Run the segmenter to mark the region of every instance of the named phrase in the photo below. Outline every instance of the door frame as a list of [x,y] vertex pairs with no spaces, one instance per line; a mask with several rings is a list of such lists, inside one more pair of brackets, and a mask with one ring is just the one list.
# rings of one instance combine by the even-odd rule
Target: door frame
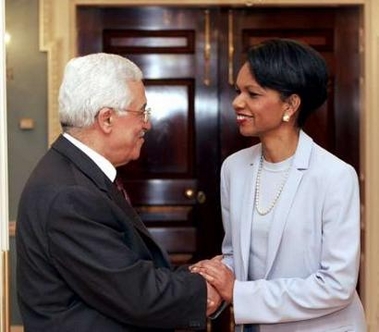
[[[176,0],[139,0],[138,6],[156,5],[167,6],[211,6],[229,5],[254,6],[258,7],[269,6],[283,7],[296,6],[335,6],[358,5],[361,9],[360,47],[359,52],[362,71],[360,79],[361,94],[360,99],[360,172],[359,176],[361,187],[362,207],[362,257],[359,289],[365,309],[369,331],[379,331],[379,263],[376,257],[379,253],[379,223],[374,221],[379,220],[379,168],[379,127],[379,95],[375,89],[379,84],[379,20],[375,17],[379,11],[379,1],[375,0],[210,0],[206,1],[198,0],[182,0],[179,5]],[[135,5],[135,0],[40,0],[40,50],[47,52],[48,64],[48,140],[49,144],[55,139],[60,132],[58,113],[57,95],[65,63],[72,57],[76,55],[76,10],[78,5],[131,6]]]

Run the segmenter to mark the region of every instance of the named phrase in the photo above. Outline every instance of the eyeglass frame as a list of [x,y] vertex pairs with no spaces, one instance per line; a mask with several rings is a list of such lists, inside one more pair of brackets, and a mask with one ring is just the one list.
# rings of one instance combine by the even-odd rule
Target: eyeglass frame
[[[151,112],[151,108],[149,107],[146,108],[146,107],[142,110],[138,111],[134,110],[123,109],[119,109],[112,107],[102,107],[114,110],[117,112],[126,112],[138,114],[139,117],[143,116],[143,119],[142,119],[144,123],[148,123],[150,120]],[[97,117],[98,113],[94,116]]]
[[151,113],[151,109],[152,108],[148,107],[142,110],[138,111],[132,110],[123,109],[120,111],[126,112],[138,114],[138,116],[142,116],[143,114],[143,121],[144,123],[148,123],[150,120]]

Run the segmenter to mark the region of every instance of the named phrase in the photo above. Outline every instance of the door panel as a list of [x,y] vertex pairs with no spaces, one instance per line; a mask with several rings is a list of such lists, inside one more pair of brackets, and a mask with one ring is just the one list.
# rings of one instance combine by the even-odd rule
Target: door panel
[[152,129],[147,133],[145,143],[141,153],[140,159],[135,162],[129,164],[125,168],[129,174],[139,174],[143,173],[143,177],[152,177],[171,178],[175,176],[182,178],[192,177],[193,173],[195,157],[194,144],[194,79],[178,79],[160,80],[145,80],[146,92],[148,103],[152,105],[151,121],[152,125]]

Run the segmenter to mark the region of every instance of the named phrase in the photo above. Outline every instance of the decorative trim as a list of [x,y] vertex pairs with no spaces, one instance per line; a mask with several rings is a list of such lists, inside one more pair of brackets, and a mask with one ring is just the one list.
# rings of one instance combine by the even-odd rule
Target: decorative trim
[[203,82],[205,86],[210,86],[211,82],[210,75],[210,68],[211,46],[211,32],[210,17],[210,13],[209,9],[205,9],[204,12],[204,77]]
[[0,111],[0,185],[0,250],[5,251],[9,250],[8,236],[7,231],[7,221],[9,218],[9,204],[8,181],[8,146],[7,123],[7,115],[6,108],[7,110],[6,81],[6,60],[5,37],[5,7],[4,2],[1,2],[0,7],[0,31]]
[[2,311],[1,315],[2,319],[1,325],[0,327],[1,331],[8,332],[9,330],[10,324],[9,291],[10,290],[9,285],[9,251],[2,251],[1,256],[1,268],[2,274],[1,278],[2,282],[2,299],[1,297],[2,305],[1,303]]
[[19,325],[14,325],[12,326],[11,327],[10,332],[24,332],[24,330],[23,326]]
[[364,243],[361,273],[361,293],[365,309],[368,327],[368,332],[375,332],[379,330],[379,266],[377,258],[379,253],[379,225],[377,221],[379,218],[379,208],[378,204],[379,196],[379,174],[377,166],[379,162],[379,151],[378,147],[379,137],[379,133],[377,129],[379,125],[379,115],[377,111],[379,107],[379,96],[376,91],[375,88],[379,82],[379,22],[376,18],[375,13],[379,12],[379,2],[375,0],[367,1],[363,11],[362,24],[362,29],[363,33],[358,37],[362,39],[360,43],[361,47],[359,51],[364,56],[360,58],[365,69],[360,80],[362,91],[361,120],[361,140],[360,144],[361,158],[361,172],[360,177],[362,193],[363,206],[363,239]]
[[1,252],[0,259],[0,331],[5,332],[9,331],[10,314],[9,313],[9,267],[8,261],[9,253],[9,239],[7,226],[7,222],[9,218],[9,206],[8,183],[8,161],[7,134],[6,89],[6,53],[4,40],[5,32],[5,5],[3,0],[0,5],[0,21],[2,22],[0,25],[0,110],[1,108],[0,117],[0,248]]
[[45,1],[40,1],[39,6],[39,20],[40,24],[39,35],[39,47],[41,51],[49,51],[48,44],[53,38],[52,33],[53,35],[52,23],[53,25],[53,6],[51,0],[43,0]]
[[47,80],[48,84],[47,98],[48,108],[48,146],[59,136],[61,129],[58,118],[58,96],[59,88],[63,72],[64,65],[73,55],[68,46],[73,44],[72,40],[76,39],[71,37],[75,28],[75,20],[74,16],[76,8],[75,0],[64,0],[57,2],[53,0],[39,0],[39,7],[40,32],[39,36],[40,50],[48,53],[48,76]]
[[16,229],[16,221],[9,221],[9,237],[15,237]]
[[63,62],[61,57],[63,49],[62,43],[59,39],[58,41],[50,43],[48,55],[48,70],[50,74],[48,77],[48,106],[49,110],[48,125],[48,142],[51,143],[57,138],[61,131],[61,128],[58,115],[58,100],[59,88],[62,77],[63,67]]
[[234,84],[234,52],[235,51],[234,44],[234,22],[233,11],[231,8],[228,12],[228,82],[232,87]]
[[[173,5],[177,6],[196,5],[204,6],[205,5],[211,6],[230,5],[240,5],[249,7],[252,6],[279,5],[301,5],[305,6],[324,5],[347,5],[364,4],[366,0],[333,0],[335,1],[327,0],[302,0],[304,1],[296,0],[205,0],[207,1],[199,0],[182,0],[179,2],[176,0],[139,0],[137,5]],[[80,5],[107,5],[111,6],[116,5],[136,5],[136,0],[74,0],[75,4]]]

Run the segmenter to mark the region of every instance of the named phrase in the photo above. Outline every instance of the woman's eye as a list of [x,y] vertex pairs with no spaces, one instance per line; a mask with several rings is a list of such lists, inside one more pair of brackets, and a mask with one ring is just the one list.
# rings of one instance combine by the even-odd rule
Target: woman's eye
[[252,98],[254,98],[258,96],[260,96],[256,93],[251,91],[248,91],[248,95]]
[[241,92],[241,90],[236,87],[235,88],[235,92],[236,94],[240,94]]

